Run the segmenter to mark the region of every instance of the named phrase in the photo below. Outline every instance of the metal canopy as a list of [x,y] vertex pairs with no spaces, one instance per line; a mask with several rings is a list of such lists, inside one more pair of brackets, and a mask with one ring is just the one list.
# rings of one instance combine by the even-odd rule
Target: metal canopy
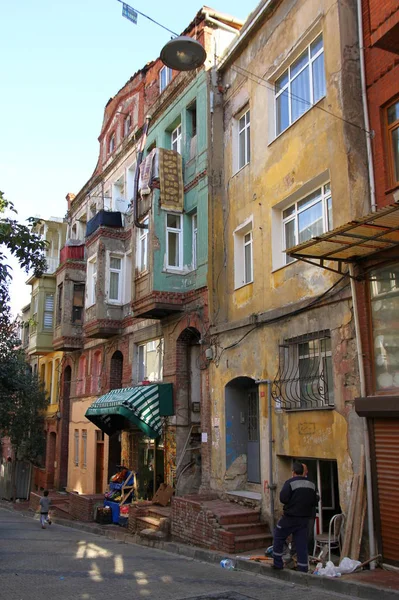
[[95,400],[86,412],[85,417],[107,434],[126,428],[130,424],[134,424],[144,432],[149,438],[155,438],[160,435],[162,428],[161,414],[160,404],[172,401],[172,384],[154,384],[113,390]]
[[[342,263],[347,263],[356,261],[382,251],[390,249],[399,245],[399,204],[394,204],[338,227],[322,235],[290,248],[284,252],[291,257],[335,271],[341,272]],[[340,264],[336,270],[325,266],[324,261],[336,261]]]

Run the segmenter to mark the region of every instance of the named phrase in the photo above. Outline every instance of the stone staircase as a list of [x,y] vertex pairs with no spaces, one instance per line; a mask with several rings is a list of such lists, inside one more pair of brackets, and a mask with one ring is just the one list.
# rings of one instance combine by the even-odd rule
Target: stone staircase
[[138,534],[143,537],[152,538],[150,537],[166,539],[170,536],[171,524],[171,507],[169,506],[164,507],[147,503],[141,503],[137,505],[130,507],[129,518],[129,532]]
[[54,492],[50,492],[51,506],[50,510],[55,517],[70,519],[70,502],[68,494],[61,494]]

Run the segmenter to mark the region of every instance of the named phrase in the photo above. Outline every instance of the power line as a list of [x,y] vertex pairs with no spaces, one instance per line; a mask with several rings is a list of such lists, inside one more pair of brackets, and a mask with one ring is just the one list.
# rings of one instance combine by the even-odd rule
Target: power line
[[[287,89],[282,92],[282,95],[286,94],[289,97],[305,104],[309,107],[314,107],[346,123],[363,131],[369,136],[373,137],[374,133],[357,124],[350,121],[324,108],[318,104],[314,104],[308,100],[305,99],[298,96]],[[234,66],[231,68],[239,74],[244,75],[256,83],[274,92],[276,87],[272,84],[264,77],[257,75],[242,67]]]

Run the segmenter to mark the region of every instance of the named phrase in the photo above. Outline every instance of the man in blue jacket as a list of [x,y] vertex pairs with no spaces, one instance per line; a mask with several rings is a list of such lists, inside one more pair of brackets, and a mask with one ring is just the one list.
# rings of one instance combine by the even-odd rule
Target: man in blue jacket
[[283,515],[277,523],[274,534],[273,551],[273,565],[275,569],[283,569],[283,565],[284,543],[287,537],[292,534],[296,549],[297,555],[297,567],[299,571],[308,572],[308,528],[309,520],[313,515],[318,502],[318,496],[315,484],[303,476],[304,470],[302,463],[294,462],[292,472],[292,477],[284,483],[280,493],[280,500],[283,505]]

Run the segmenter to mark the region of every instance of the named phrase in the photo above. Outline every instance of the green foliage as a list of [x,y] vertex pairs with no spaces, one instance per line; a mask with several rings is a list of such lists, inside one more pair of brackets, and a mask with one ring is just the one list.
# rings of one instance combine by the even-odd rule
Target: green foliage
[[6,262],[6,251],[17,258],[20,265],[27,273],[31,270],[38,278],[45,272],[46,266],[44,251],[47,243],[32,229],[37,223],[37,219],[28,219],[28,225],[21,224],[14,218],[5,215],[9,213],[17,214],[13,204],[4,198],[4,194],[0,191],[0,437],[8,436],[18,458],[30,461],[35,463],[43,451],[44,437],[43,416],[47,403],[45,394],[37,378],[31,374],[29,366],[26,362],[24,353],[18,347],[14,325],[11,321],[9,287],[12,274],[10,266]]

